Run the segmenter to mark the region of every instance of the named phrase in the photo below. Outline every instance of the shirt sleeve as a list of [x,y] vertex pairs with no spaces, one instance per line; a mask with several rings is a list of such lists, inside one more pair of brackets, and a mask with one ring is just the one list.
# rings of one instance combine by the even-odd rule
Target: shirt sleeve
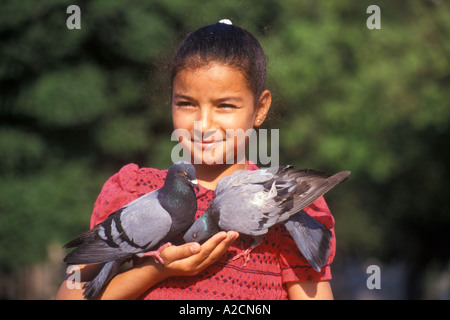
[[121,168],[120,171],[107,180],[102,189],[94,205],[93,213],[91,217],[90,227],[92,228],[103,221],[112,213],[116,211],[137,198],[138,198],[138,183],[137,183],[139,167],[135,164],[128,164]]
[[330,241],[330,249],[327,264],[321,270],[321,272],[316,272],[310,265],[300,252],[297,246],[292,238],[286,228],[282,224],[282,232],[280,232],[280,248],[279,255],[282,278],[282,282],[303,281],[323,281],[331,279],[331,270],[330,265],[334,259],[336,248],[336,243],[334,226],[335,222],[333,217],[323,197],[320,197],[311,205],[303,210],[308,214],[329,229],[332,233],[332,238]]

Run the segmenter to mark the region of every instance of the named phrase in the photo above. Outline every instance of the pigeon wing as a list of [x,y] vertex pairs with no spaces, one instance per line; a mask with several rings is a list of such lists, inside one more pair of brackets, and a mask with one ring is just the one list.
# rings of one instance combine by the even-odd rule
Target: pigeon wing
[[231,188],[236,187],[244,186],[250,184],[259,184],[267,182],[275,176],[273,172],[265,169],[261,169],[253,171],[241,170],[237,170],[232,174],[221,179],[218,184],[215,191],[216,194],[220,194]]
[[[216,197],[215,204],[220,212],[219,227],[223,230],[228,231],[232,230],[243,234],[252,235],[259,235],[267,233],[268,228],[276,221],[276,211],[278,211],[275,201],[267,201],[264,188],[261,184],[251,185],[252,184],[230,189]],[[231,202],[229,199],[233,199]]]
[[[130,257],[135,254],[147,251],[157,244],[168,233],[172,221],[170,215],[162,208],[157,199],[157,191],[155,191],[135,200],[126,206],[111,215],[91,232],[86,237],[86,233],[82,235],[83,239],[81,244],[77,248],[67,255],[64,261],[69,264],[89,264],[106,262],[126,257]],[[79,243],[76,239],[68,243]]]
[[127,207],[127,212],[122,215],[121,222],[122,228],[124,232],[122,238],[125,239],[124,248],[128,245],[132,246],[128,250],[133,251],[137,248],[140,252],[148,250],[156,245],[166,236],[170,229],[172,224],[172,219],[170,215],[160,204],[157,198],[157,192],[148,193],[148,198],[144,199],[141,201],[134,203]]
[[271,219],[268,220],[272,225],[286,221],[290,217],[310,205],[321,196],[340,183],[347,179],[350,172],[348,171],[340,172],[331,176],[321,171],[305,169],[295,169],[292,167],[281,167],[273,179],[268,181],[265,185],[266,191],[270,186],[270,182],[272,184],[267,203],[268,207],[273,207],[274,203],[270,201],[275,201],[279,209],[271,212],[277,220],[275,222]]
[[217,196],[214,200],[214,204],[220,212],[219,227],[224,230],[233,230],[245,234],[255,236],[267,233],[268,229],[277,222],[280,212],[279,203],[285,200],[288,195],[296,186],[296,182],[292,179],[289,181],[283,181],[278,179],[278,175],[292,166],[281,166],[252,171],[239,170],[230,175],[220,180],[216,192]]
[[330,176],[323,172],[315,170],[303,169],[299,170],[293,170],[293,173],[289,175],[290,178],[294,178],[298,184],[295,194],[293,206],[289,213],[288,217],[282,217],[286,220],[290,216],[311,205],[313,202],[340,183],[346,180],[350,174],[350,171],[343,171]]

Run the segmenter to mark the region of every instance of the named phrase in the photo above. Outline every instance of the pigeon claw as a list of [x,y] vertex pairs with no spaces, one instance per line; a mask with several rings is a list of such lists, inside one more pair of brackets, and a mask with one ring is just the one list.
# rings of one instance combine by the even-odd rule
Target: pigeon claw
[[244,259],[244,263],[243,268],[245,268],[247,264],[250,260],[250,253],[252,249],[253,248],[249,248],[238,254],[229,260],[227,261],[229,262],[237,260],[241,258],[242,256]]
[[160,263],[163,265],[164,265],[164,261],[162,257],[161,256],[161,251],[168,247],[172,245],[169,241],[168,243],[161,245],[157,250],[153,251],[144,252],[136,255],[141,258],[144,257],[151,257],[155,258],[155,261]]

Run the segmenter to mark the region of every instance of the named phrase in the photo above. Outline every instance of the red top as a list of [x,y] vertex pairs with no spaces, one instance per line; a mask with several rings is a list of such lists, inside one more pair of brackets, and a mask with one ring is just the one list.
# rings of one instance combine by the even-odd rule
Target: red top
[[[334,220],[323,197],[321,197],[305,209],[308,214],[331,230],[333,237],[331,241],[328,263],[319,273],[314,270],[302,255],[284,225],[277,225],[269,229],[262,243],[250,252],[251,259],[243,269],[243,258],[228,263],[227,261],[251,244],[252,238],[248,236],[242,235],[229,247],[228,251],[216,262],[196,276],[173,277],[159,283],[147,291],[141,298],[146,299],[272,299],[287,299],[287,291],[284,283],[294,281],[321,281],[331,279],[330,265],[334,258],[336,246],[334,227]],[[167,171],[150,168],[140,168],[134,164],[128,164],[106,182],[95,204],[91,220],[91,228],[106,219],[107,216],[137,198],[153,190],[158,189],[163,186]],[[200,190],[196,192],[198,209],[196,215],[196,219],[204,213],[214,196],[213,191],[200,186]],[[248,170],[258,170],[256,165],[250,164]]]

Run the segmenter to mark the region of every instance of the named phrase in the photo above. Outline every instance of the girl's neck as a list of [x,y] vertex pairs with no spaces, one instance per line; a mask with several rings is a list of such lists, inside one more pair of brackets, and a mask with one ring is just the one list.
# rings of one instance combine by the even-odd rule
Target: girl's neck
[[214,191],[220,179],[226,176],[230,175],[237,170],[242,170],[247,169],[248,163],[247,161],[243,164],[228,164],[214,165],[194,164],[196,171],[196,176],[199,184],[206,188]]

